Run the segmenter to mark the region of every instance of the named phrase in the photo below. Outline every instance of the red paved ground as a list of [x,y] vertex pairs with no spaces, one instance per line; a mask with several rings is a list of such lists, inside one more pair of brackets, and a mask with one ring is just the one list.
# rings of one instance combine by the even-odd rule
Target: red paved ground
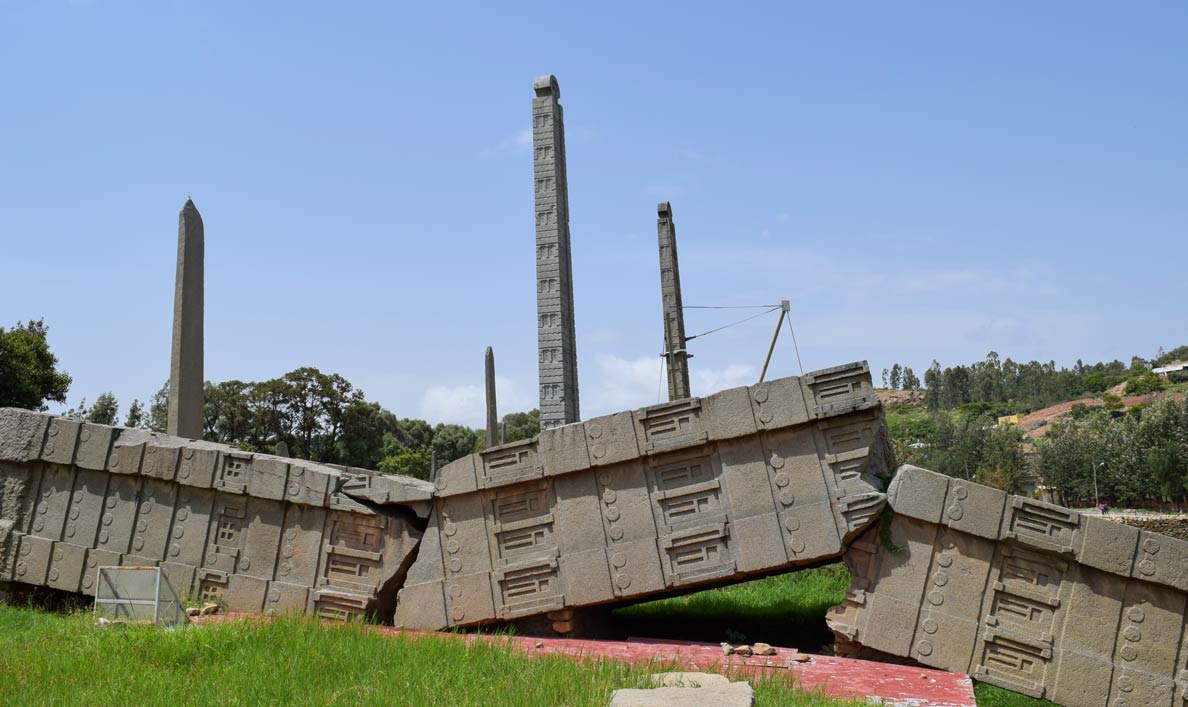
[[[776,655],[765,657],[723,656],[720,645],[649,639],[617,641],[454,634],[411,631],[398,628],[374,627],[377,632],[389,635],[415,635],[425,639],[500,642],[509,642],[530,657],[552,655],[579,658],[599,658],[641,665],[651,662],[665,665],[667,669],[706,672],[756,674],[785,672],[793,676],[803,688],[841,698],[878,699],[884,704],[905,707],[977,707],[971,679],[966,675],[852,659],[804,654],[805,662],[794,660],[799,651],[789,648],[776,648]],[[198,622],[233,620],[252,617],[232,614],[194,618]]]

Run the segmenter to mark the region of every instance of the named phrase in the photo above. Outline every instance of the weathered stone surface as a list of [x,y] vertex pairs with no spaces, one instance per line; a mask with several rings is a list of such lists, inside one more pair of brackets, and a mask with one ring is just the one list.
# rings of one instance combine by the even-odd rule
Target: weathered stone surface
[[1188,586],[1188,543],[1039,501],[1006,494],[983,486],[905,465],[891,483],[887,499],[895,514],[884,538],[874,528],[850,545],[844,557],[855,578],[845,603],[831,610],[829,624],[840,636],[877,650],[955,672],[967,672],[977,679],[1069,707],[1181,705],[1188,683],[1185,614]]
[[0,579],[93,595],[97,568],[112,565],[159,566],[181,594],[220,602],[230,610],[273,613],[308,610],[325,616],[342,617],[373,611],[389,612],[421,535],[420,527],[429,512],[433,486],[425,482],[356,469],[344,470],[138,430],[87,424],[23,410],[0,409]]
[[170,379],[167,424],[169,434],[190,439],[201,439],[203,429],[204,291],[204,227],[201,217],[192,200],[187,199],[179,215],[179,224]]
[[537,306],[539,360],[540,424],[542,430],[576,422],[580,419],[570,239],[564,123],[558,83],[553,75],[538,77],[534,83],[535,96],[532,103],[534,175],[535,183]]
[[657,211],[658,241],[664,328],[665,358],[667,373],[669,400],[677,400],[691,397],[686,337],[680,279],[679,263],[673,214],[669,202],[660,202]]
[[715,673],[695,672],[666,672],[652,674],[649,681],[653,687],[712,687],[730,685],[731,681],[727,676]]
[[[412,628],[436,629],[508,620],[584,606],[621,601],[675,589],[727,583],[755,574],[821,561],[841,554],[843,540],[863,530],[882,509],[882,487],[892,458],[865,362],[724,392],[702,399],[685,399],[544,431],[538,438],[492,448],[442,467],[425,542],[397,604],[396,623]],[[753,423],[752,400],[761,409],[762,429]],[[445,603],[440,609],[421,605],[437,596]]]
[[656,675],[652,678],[667,685],[650,689],[621,689],[613,692],[609,707],[751,707],[754,703],[754,691],[746,681],[731,682],[725,676],[702,673],[673,673]]

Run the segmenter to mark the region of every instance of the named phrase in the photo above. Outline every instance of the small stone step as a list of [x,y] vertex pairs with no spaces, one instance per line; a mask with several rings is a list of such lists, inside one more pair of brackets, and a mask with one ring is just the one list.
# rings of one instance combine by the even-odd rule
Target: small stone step
[[610,707],[751,707],[754,703],[754,691],[746,681],[730,682],[728,678],[719,674],[674,672],[651,675],[651,683],[658,686],[651,689],[621,689],[614,692],[611,698]]

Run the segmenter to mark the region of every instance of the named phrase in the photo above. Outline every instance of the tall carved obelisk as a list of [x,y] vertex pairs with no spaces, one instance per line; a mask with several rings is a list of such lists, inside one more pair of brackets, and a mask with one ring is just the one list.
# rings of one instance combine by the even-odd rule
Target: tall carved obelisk
[[664,325],[665,357],[667,372],[669,400],[677,400],[691,397],[687,351],[675,227],[669,202],[660,202],[658,206],[658,241]]
[[540,410],[540,429],[547,429],[579,421],[580,413],[576,352],[563,111],[559,101],[559,87],[555,77],[551,75],[534,80],[535,97],[532,104],[535,194]]
[[193,439],[201,439],[203,430],[203,348],[204,304],[204,231],[202,219],[192,200],[187,199],[179,215],[178,242],[167,429],[168,434]]

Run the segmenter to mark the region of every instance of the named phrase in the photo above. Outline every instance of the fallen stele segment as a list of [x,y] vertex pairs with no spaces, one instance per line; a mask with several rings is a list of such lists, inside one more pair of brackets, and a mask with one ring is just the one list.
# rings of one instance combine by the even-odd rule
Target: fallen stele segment
[[865,362],[723,391],[704,398],[688,398],[545,430],[535,439],[500,446],[450,463],[438,471],[433,509],[418,556],[399,595],[394,623],[411,628],[437,629],[509,620],[585,606],[617,602],[703,585],[733,583],[749,576],[837,558],[845,544],[875,519],[885,505],[884,481],[893,465],[880,405]]
[[1179,707],[1188,701],[1188,650],[1185,646],[1185,611],[1188,588],[1188,543],[1179,540],[911,466],[901,466],[887,493],[893,514],[889,529],[871,529],[849,546],[844,558],[855,579],[845,602],[830,612],[829,623],[839,638],[945,670],[970,674],[976,679],[1069,707]]
[[0,579],[93,595],[98,566],[159,566],[180,594],[223,603],[230,610],[252,612],[308,612],[335,619],[373,612],[390,615],[394,598],[419,542],[432,495],[432,485],[415,479],[239,451],[227,446],[6,408],[0,410]]

